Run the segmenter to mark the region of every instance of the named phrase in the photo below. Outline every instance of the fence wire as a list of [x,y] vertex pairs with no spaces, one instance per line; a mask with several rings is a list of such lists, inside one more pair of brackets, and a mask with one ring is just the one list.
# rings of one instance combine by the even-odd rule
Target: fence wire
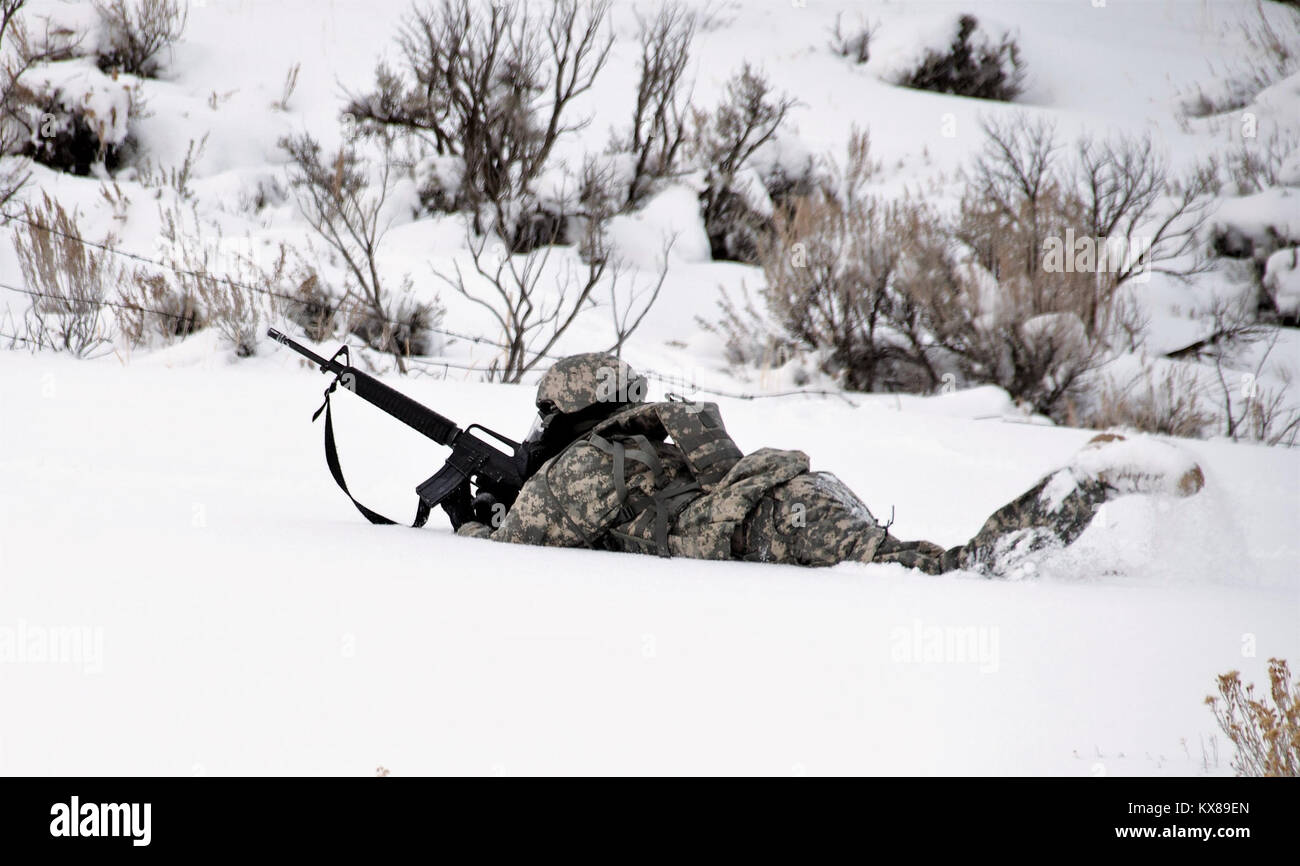
[[[93,241],[29,219],[22,215],[0,210],[1,217],[109,254],[185,276],[218,282],[244,291],[293,303],[303,303],[303,298],[233,279],[224,275],[188,269],[147,256],[122,250],[108,244]],[[815,397],[834,397],[856,406],[843,392],[829,389],[794,389],[778,392],[754,393],[712,388],[649,368],[639,367],[637,372],[662,384],[689,392],[701,392],[720,397],[747,401],[798,396]],[[31,296],[59,300],[69,304],[92,304],[174,319],[185,319],[193,316],[146,308],[136,304],[102,299],[75,299],[0,282],[0,287]],[[490,346],[503,351],[510,347],[492,339],[432,325],[427,331],[473,344]],[[474,372],[487,372],[486,367],[415,357],[403,356],[403,362],[428,369],[459,369]],[[538,351],[533,355],[552,361],[560,361],[564,356]],[[402,326],[403,322],[382,318],[374,318],[389,325]],[[13,335],[12,339],[35,345],[34,341]]]

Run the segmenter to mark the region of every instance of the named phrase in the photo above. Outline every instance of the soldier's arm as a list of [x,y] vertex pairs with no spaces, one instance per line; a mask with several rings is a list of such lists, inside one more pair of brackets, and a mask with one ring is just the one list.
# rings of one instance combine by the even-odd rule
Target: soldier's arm
[[463,524],[456,532],[456,536],[488,539],[493,538],[493,530],[487,525],[475,521],[471,521]]
[[613,495],[612,462],[605,453],[586,442],[578,442],[544,465],[524,485],[514,503],[493,529],[480,521],[466,522],[457,535],[515,543],[561,547],[585,547],[604,532],[610,514],[617,510],[611,501]]

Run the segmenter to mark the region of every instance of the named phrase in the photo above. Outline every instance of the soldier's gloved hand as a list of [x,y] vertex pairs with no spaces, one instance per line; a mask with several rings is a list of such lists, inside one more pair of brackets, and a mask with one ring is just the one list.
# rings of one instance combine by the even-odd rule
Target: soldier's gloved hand
[[454,530],[459,530],[462,525],[474,519],[474,509],[470,495],[470,483],[465,481],[442,500],[440,505],[448,516]]
[[478,522],[493,529],[499,528],[500,518],[504,513],[504,508],[498,508],[499,501],[492,493],[480,490],[473,500],[472,505],[473,519]]

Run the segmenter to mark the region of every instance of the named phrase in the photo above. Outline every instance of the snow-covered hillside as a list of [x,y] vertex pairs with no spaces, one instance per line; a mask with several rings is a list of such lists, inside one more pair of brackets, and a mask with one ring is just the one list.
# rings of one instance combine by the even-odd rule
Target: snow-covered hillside
[[[1110,504],[1076,544],[1005,582],[963,573],[934,578],[893,565],[843,565],[825,570],[505,546],[453,536],[439,512],[424,531],[367,525],[329,479],[312,413],[328,380],[267,339],[245,359],[213,328],[161,347],[128,349],[119,339],[84,361],[51,352],[0,351],[0,774],[364,774],[699,773],[816,774],[1230,774],[1231,750],[1202,701],[1227,669],[1260,683],[1269,656],[1300,664],[1300,452],[1225,439],[1177,440],[1204,470],[1205,490],[1190,498],[1126,496]],[[1189,117],[1184,106],[1247,60],[1252,49],[1232,25],[1244,4],[1174,0],[1143,2],[722,2],[699,0],[691,104],[716,106],[728,78],[748,60],[799,101],[774,160],[843,153],[853,127],[869,128],[879,195],[925,194],[954,205],[984,117],[1023,111],[1053,120],[1062,135],[1148,132],[1178,167],[1231,147],[1234,119]],[[771,395],[796,387],[795,370],[730,369],[722,340],[696,321],[716,317],[720,291],[761,285],[761,269],[713,259],[689,180],[611,223],[610,241],[643,286],[654,280],[665,239],[675,236],[662,296],[624,351],[627,361],[654,374],[652,399],[674,391],[717,401],[739,446],[797,448],[848,483],[897,536],[958,545],[990,512],[1069,460],[1096,431],[1053,425],[988,385],[930,395]],[[219,235],[265,261],[276,243],[292,244],[332,267],[290,195],[281,137],[306,131],[334,147],[347,94],[369,88],[407,0],[208,0],[196,4],[160,79],[139,83],[149,114],[132,122],[135,145],[152,166],[81,178],[35,165],[22,200],[49,195],[78,213],[83,234],[141,256],[162,257],[164,213],[178,205],[210,242]],[[400,180],[389,200],[381,266],[386,283],[446,307],[436,351],[401,377],[379,353],[364,354],[390,384],[451,418],[522,437],[532,420],[533,373],[519,386],[480,381],[500,349],[453,335],[494,336],[491,317],[434,276],[467,261],[463,217],[422,213],[413,181]],[[1014,106],[910,90],[887,83],[900,58],[969,10],[989,29],[1017,33],[1028,75],[1026,93]],[[345,472],[357,498],[394,517],[414,511],[414,486],[436,470],[446,452],[353,398],[340,394],[335,416]],[[1108,373],[1128,377],[1207,335],[1206,309],[1247,284],[1224,266],[1185,285],[1157,274],[1139,288],[1150,327],[1146,347],[1111,361]],[[614,3],[611,64],[574,110],[593,122],[560,146],[574,166],[628,122],[636,59],[634,3]],[[1281,226],[1300,238],[1300,175],[1255,196],[1223,195],[1211,219],[1245,231]],[[1231,370],[1295,399],[1300,340],[1286,327],[1262,369],[1253,348]],[[1291,76],[1247,105],[1263,132],[1300,133],[1300,76]],[[826,50],[827,33],[838,14],[879,22],[872,60],[859,66]],[[609,315],[581,317],[550,354],[606,348]],[[0,287],[0,346],[20,330],[29,297]],[[44,0],[31,8],[62,23],[93,24],[90,5]],[[88,58],[42,73],[112,89]],[[1282,305],[1297,272],[1281,250],[1268,260]],[[18,256],[0,242],[0,284],[23,288]],[[185,195],[156,174],[181,165],[197,153]],[[297,88],[282,106],[282,80],[298,64]],[[836,389],[830,378],[802,370],[816,389]],[[301,338],[302,329],[274,315],[265,321]],[[1187,362],[1209,382],[1215,365]]]

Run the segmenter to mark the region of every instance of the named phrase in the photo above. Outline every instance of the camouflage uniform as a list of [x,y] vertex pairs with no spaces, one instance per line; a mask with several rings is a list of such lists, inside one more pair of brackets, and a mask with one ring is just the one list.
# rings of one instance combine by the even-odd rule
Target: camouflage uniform
[[[1052,475],[992,515],[968,544],[946,550],[927,541],[903,542],[889,535],[861,500],[830,472],[811,472],[805,453],[767,448],[743,456],[726,431],[715,403],[645,402],[623,398],[606,407],[607,413],[532,474],[496,529],[475,521],[461,526],[459,534],[515,543],[637,552],[715,560],[737,559],[824,567],[845,561],[899,563],[933,575],[962,568],[1002,574],[1011,563],[1048,545],[1067,545],[1079,536],[1114,489],[1102,478],[1073,479],[1061,495],[1048,495]],[[592,369],[616,369],[606,381],[636,381],[629,368],[612,359],[588,355],[560,362],[539,386],[539,407],[554,414],[590,412],[598,402],[589,396],[600,386]]]

